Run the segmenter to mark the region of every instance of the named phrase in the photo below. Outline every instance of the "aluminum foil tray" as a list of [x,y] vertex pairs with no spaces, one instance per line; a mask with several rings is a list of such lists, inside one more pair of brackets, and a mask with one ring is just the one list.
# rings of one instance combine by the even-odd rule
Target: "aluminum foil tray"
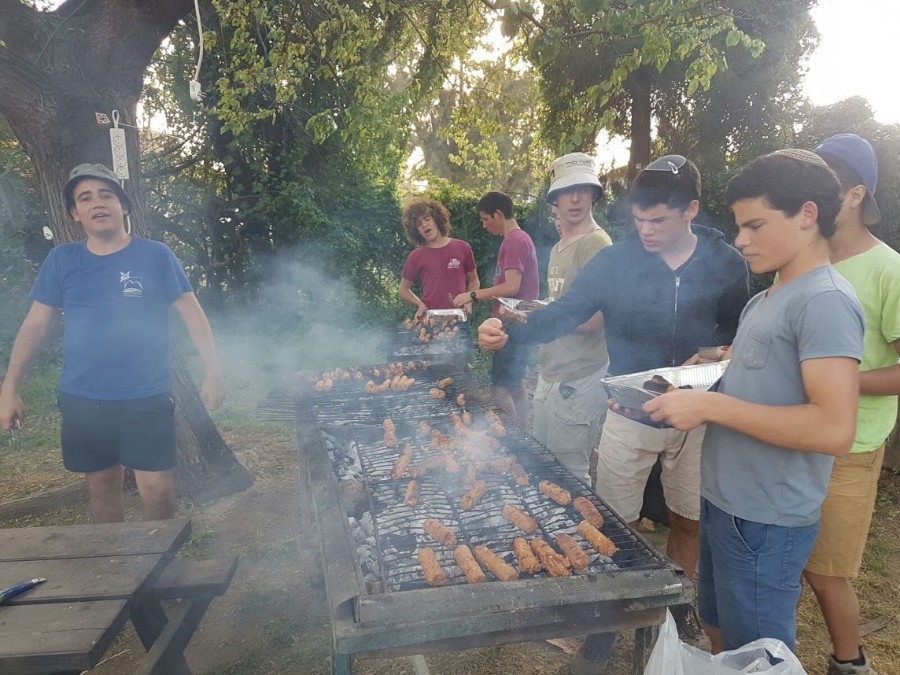
[[450,309],[428,310],[426,312],[426,318],[454,319],[454,318],[462,322],[467,321],[467,316],[465,311],[457,308],[458,309]]
[[721,361],[712,363],[684,366],[660,368],[624,375],[609,377],[601,380],[610,398],[621,406],[634,409],[641,408],[643,404],[660,394],[643,388],[643,383],[655,375],[660,375],[676,387],[689,386],[694,389],[707,391],[724,373],[729,361]]

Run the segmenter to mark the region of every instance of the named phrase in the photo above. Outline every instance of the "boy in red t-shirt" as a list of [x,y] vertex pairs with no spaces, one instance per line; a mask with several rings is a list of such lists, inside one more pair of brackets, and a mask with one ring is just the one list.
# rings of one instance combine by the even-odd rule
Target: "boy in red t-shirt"
[[[409,254],[403,268],[399,288],[399,297],[407,303],[416,307],[416,319],[422,319],[428,309],[453,309],[452,298],[462,293],[469,293],[478,289],[480,285],[472,249],[467,242],[449,237],[451,226],[449,213],[445,206],[432,198],[420,198],[407,205],[403,212],[402,224],[407,237],[417,248]],[[415,282],[421,282],[422,290],[420,299],[411,289]],[[471,313],[471,303],[466,309]]]

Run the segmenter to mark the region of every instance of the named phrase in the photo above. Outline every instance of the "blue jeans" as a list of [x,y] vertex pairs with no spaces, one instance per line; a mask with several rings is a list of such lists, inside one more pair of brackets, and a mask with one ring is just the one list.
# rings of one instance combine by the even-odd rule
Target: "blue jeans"
[[702,621],[721,630],[725,650],[734,649],[760,638],[775,638],[781,640],[794,652],[796,647],[796,614],[801,588],[801,576],[816,539],[818,523],[803,527],[786,527],[743,520],[727,513],[701,498],[698,604]]

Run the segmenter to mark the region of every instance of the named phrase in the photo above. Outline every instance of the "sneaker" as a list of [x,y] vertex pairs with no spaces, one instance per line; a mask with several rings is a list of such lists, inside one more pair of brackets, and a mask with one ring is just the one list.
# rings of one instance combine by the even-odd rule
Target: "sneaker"
[[860,654],[862,655],[864,662],[861,666],[849,663],[840,663],[836,661],[833,655],[829,657],[828,675],[877,675],[876,671],[872,669],[864,652],[860,648]]
[[711,645],[707,635],[702,629],[696,610],[692,604],[684,604],[671,607],[670,608],[678,630],[679,639],[683,642],[689,645],[707,652],[711,651]]

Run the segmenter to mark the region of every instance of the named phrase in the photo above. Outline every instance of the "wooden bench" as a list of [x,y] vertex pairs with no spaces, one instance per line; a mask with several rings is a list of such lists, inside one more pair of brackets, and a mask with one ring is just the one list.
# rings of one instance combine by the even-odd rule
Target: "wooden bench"
[[[148,653],[135,672],[141,675],[186,674],[190,671],[183,657],[183,651],[192,637],[213,598],[226,592],[236,571],[238,561],[237,557],[231,558],[200,560],[177,558],[171,561],[157,580],[145,599],[132,608],[131,619],[145,648]],[[181,599],[181,605],[167,616],[161,605],[160,600]]]

